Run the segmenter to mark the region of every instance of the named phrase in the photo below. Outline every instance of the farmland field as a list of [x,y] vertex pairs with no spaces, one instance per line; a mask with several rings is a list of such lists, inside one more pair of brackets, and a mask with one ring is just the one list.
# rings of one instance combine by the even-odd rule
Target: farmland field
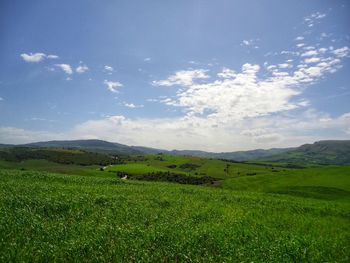
[[[165,262],[174,261],[199,262],[348,262],[350,258],[350,166],[332,166],[298,169],[210,160],[201,158],[148,155],[138,159],[134,157],[122,164],[116,164],[100,169],[98,165],[85,166],[61,164],[40,160],[29,160],[18,162],[0,161],[0,262],[46,262],[51,261],[120,262],[124,261],[147,262]],[[122,171],[132,174],[170,171],[193,177],[214,176],[222,180],[222,184],[218,186],[196,186],[173,183],[130,180],[122,180],[115,176],[116,171]]]

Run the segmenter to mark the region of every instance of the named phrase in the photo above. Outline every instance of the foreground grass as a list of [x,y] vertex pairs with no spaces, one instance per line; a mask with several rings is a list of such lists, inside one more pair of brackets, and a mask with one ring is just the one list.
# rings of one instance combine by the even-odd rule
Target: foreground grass
[[50,261],[65,262],[69,261],[90,262],[151,262],[183,261],[193,262],[349,262],[350,240],[350,212],[348,203],[275,194],[234,191],[205,187],[160,183],[148,183],[133,181],[124,182],[113,178],[66,175],[37,172],[9,170],[0,170],[0,262],[46,262]]

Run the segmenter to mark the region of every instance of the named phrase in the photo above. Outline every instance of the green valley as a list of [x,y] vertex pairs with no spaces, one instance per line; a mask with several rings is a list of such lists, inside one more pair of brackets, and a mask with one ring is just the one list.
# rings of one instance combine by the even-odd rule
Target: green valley
[[121,262],[125,261],[146,262],[317,262],[323,261],[346,262],[350,259],[350,166],[304,164],[294,167],[288,162],[243,162],[161,154],[112,155],[65,148],[5,148],[1,150],[0,173],[0,258],[2,262],[21,261],[29,262],[68,261],[99,262]]

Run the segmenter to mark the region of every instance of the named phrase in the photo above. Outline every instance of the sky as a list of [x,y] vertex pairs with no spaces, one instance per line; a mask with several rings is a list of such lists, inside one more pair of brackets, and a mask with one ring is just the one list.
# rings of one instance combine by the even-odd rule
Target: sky
[[76,139],[99,139],[130,145],[137,145],[165,149],[192,149],[218,152],[296,146],[321,140],[350,138],[350,2],[337,0],[284,1],[276,0],[155,0],[151,1],[119,0],[35,0],[31,1],[1,0],[0,8],[0,143],[18,144],[38,141]]

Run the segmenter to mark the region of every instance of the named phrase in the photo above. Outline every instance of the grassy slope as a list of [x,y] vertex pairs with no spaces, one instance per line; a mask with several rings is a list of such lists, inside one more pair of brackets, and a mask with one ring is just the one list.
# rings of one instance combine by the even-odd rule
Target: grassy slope
[[229,189],[236,190],[268,192],[285,194],[308,197],[329,199],[346,197],[350,197],[350,166],[329,166],[327,167],[322,167],[302,169],[297,169],[262,175],[241,177],[225,180],[223,187]]
[[288,152],[270,156],[258,159],[261,161],[290,162],[297,163],[306,163],[344,165],[350,165],[350,140],[341,140],[339,141],[322,141],[316,142],[312,144],[306,144],[299,147],[293,150]]
[[[131,181],[125,182],[111,177],[62,175],[39,172],[8,170],[0,170],[0,261],[4,262],[15,261],[40,262],[56,261],[60,262],[75,261],[103,262],[112,261],[162,262],[166,261],[247,262],[310,262],[349,262],[350,245],[350,212],[348,203],[337,200],[329,201],[265,193],[234,191],[215,188],[159,183],[151,183]],[[339,170],[332,176],[335,182],[340,175],[340,186],[349,191],[349,183]],[[270,184],[269,180],[259,184]],[[249,180],[258,179],[250,176]]]
[[[227,162],[219,160],[212,160],[203,158],[186,156],[154,155],[147,155],[147,160],[132,162],[132,161],[122,165],[114,165],[107,168],[106,171],[123,171],[131,173],[144,173],[162,171],[167,171],[179,173],[185,173],[192,176],[201,175],[206,175],[221,178],[235,177],[252,173],[262,174],[271,173],[271,171],[264,166],[249,164]],[[188,163],[200,166],[194,169],[182,169],[180,166]],[[169,165],[177,165],[177,168],[168,168]],[[228,164],[229,166],[228,172],[224,171]],[[160,156],[162,160],[159,160]]]
[[88,176],[97,175],[101,176],[105,174],[99,170],[100,166],[93,165],[91,166],[69,165],[52,162],[45,160],[26,160],[18,163],[16,162],[12,162],[4,161],[0,160],[0,169],[21,169],[25,170],[44,171],[56,173],[68,174],[75,175],[84,175]]
[[[145,160],[110,166],[103,172],[99,170],[100,166],[65,165],[42,160],[27,160],[19,163],[0,161],[0,169],[10,169],[23,168],[27,170],[47,171],[71,175],[46,174],[41,172],[0,170],[0,261],[18,261],[22,259],[29,261],[71,260],[86,261],[106,261],[126,259],[130,261],[185,261],[189,258],[200,261],[315,261],[348,261],[350,210],[350,166],[316,166],[305,169],[292,169],[228,162],[191,157],[148,155]],[[166,170],[197,176],[204,174],[225,179],[221,189],[161,183],[152,183],[116,180],[114,173],[107,171],[124,171],[135,174]],[[194,169],[182,169],[178,166],[188,163],[199,165]],[[176,169],[167,168],[173,164],[177,165]],[[14,234],[25,231],[23,235]],[[229,165],[228,172],[223,170]]]

